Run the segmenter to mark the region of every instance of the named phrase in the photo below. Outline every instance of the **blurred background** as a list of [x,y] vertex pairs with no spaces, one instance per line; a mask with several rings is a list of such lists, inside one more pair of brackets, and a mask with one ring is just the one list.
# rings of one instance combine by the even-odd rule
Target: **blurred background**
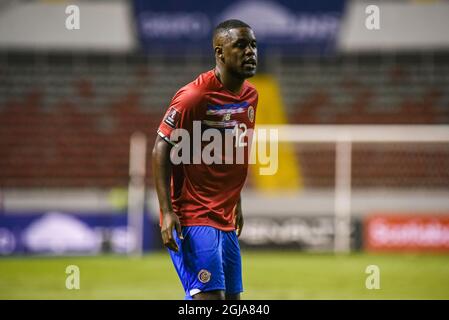
[[[240,241],[243,251],[248,298],[280,299],[349,298],[449,298],[449,1],[360,1],[224,0],[206,2],[119,0],[65,1],[1,0],[0,5],[0,271],[0,298],[183,298],[182,290],[160,239],[157,202],[149,159],[159,123],[175,91],[215,65],[211,41],[212,28],[224,19],[239,18],[253,27],[259,43],[259,74],[252,79],[260,94],[256,124],[281,128],[277,174],[270,176],[260,176],[261,163],[252,166],[242,196],[245,225]],[[82,264],[90,281],[78,292],[64,290],[64,264]],[[378,295],[365,288],[365,266],[376,262],[389,280]],[[284,274],[283,278],[266,279],[267,274]],[[115,287],[107,281],[109,276],[116,278]],[[63,256],[55,261],[47,256]]]

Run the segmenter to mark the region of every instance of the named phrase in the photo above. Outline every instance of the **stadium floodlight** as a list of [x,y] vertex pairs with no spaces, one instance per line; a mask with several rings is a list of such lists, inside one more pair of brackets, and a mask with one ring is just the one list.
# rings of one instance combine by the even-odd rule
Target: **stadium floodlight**
[[144,133],[136,132],[132,134],[130,141],[130,160],[129,168],[130,180],[128,190],[128,239],[132,245],[129,249],[128,253],[137,256],[141,256],[143,252],[143,231],[144,225],[145,191],[145,181],[146,149],[147,139]]

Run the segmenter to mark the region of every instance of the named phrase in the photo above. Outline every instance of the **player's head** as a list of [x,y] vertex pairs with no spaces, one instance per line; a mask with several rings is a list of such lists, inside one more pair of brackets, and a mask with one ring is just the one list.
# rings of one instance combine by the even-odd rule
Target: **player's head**
[[217,65],[221,65],[225,70],[233,75],[233,76],[244,79],[254,76],[256,72],[257,62],[257,45],[254,33],[250,26],[239,20],[232,19],[221,22],[214,30],[213,39],[213,46]]

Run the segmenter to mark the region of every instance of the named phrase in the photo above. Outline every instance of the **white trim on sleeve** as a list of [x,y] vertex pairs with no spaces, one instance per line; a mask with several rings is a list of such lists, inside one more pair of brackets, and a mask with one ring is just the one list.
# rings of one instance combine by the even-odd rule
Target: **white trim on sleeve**
[[176,144],[174,143],[166,136],[158,129],[157,131],[158,135],[168,143],[172,145],[172,146],[176,146]]

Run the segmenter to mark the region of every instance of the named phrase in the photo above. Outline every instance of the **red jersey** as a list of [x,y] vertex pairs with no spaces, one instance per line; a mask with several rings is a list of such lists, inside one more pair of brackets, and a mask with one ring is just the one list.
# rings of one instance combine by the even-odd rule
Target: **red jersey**
[[[258,96],[256,89],[248,81],[244,81],[240,94],[235,94],[226,89],[216,77],[213,69],[202,74],[192,82],[183,87],[175,94],[158,130],[158,134],[168,142],[174,144],[170,137],[174,129],[185,129],[190,135],[191,139],[196,138],[194,132],[199,126],[201,135],[209,129],[214,129],[215,133],[220,132],[222,148],[213,152],[218,152],[222,162],[209,164],[205,163],[202,157],[200,162],[192,160],[188,163],[172,164],[171,189],[171,197],[173,209],[180,219],[181,226],[205,225],[210,226],[226,231],[234,230],[234,210],[239,199],[241,190],[246,180],[248,167],[248,150],[251,146],[251,135],[254,128]],[[229,164],[229,158],[229,147],[224,146],[227,135],[234,129],[234,133],[239,132],[234,128],[241,128],[240,133],[232,137],[232,157]],[[200,150],[196,155],[205,150],[212,140],[210,136],[206,141],[200,141]],[[236,161],[237,148],[244,148],[244,161]],[[191,153],[191,159],[196,156]],[[190,141],[191,146],[196,142]]]

